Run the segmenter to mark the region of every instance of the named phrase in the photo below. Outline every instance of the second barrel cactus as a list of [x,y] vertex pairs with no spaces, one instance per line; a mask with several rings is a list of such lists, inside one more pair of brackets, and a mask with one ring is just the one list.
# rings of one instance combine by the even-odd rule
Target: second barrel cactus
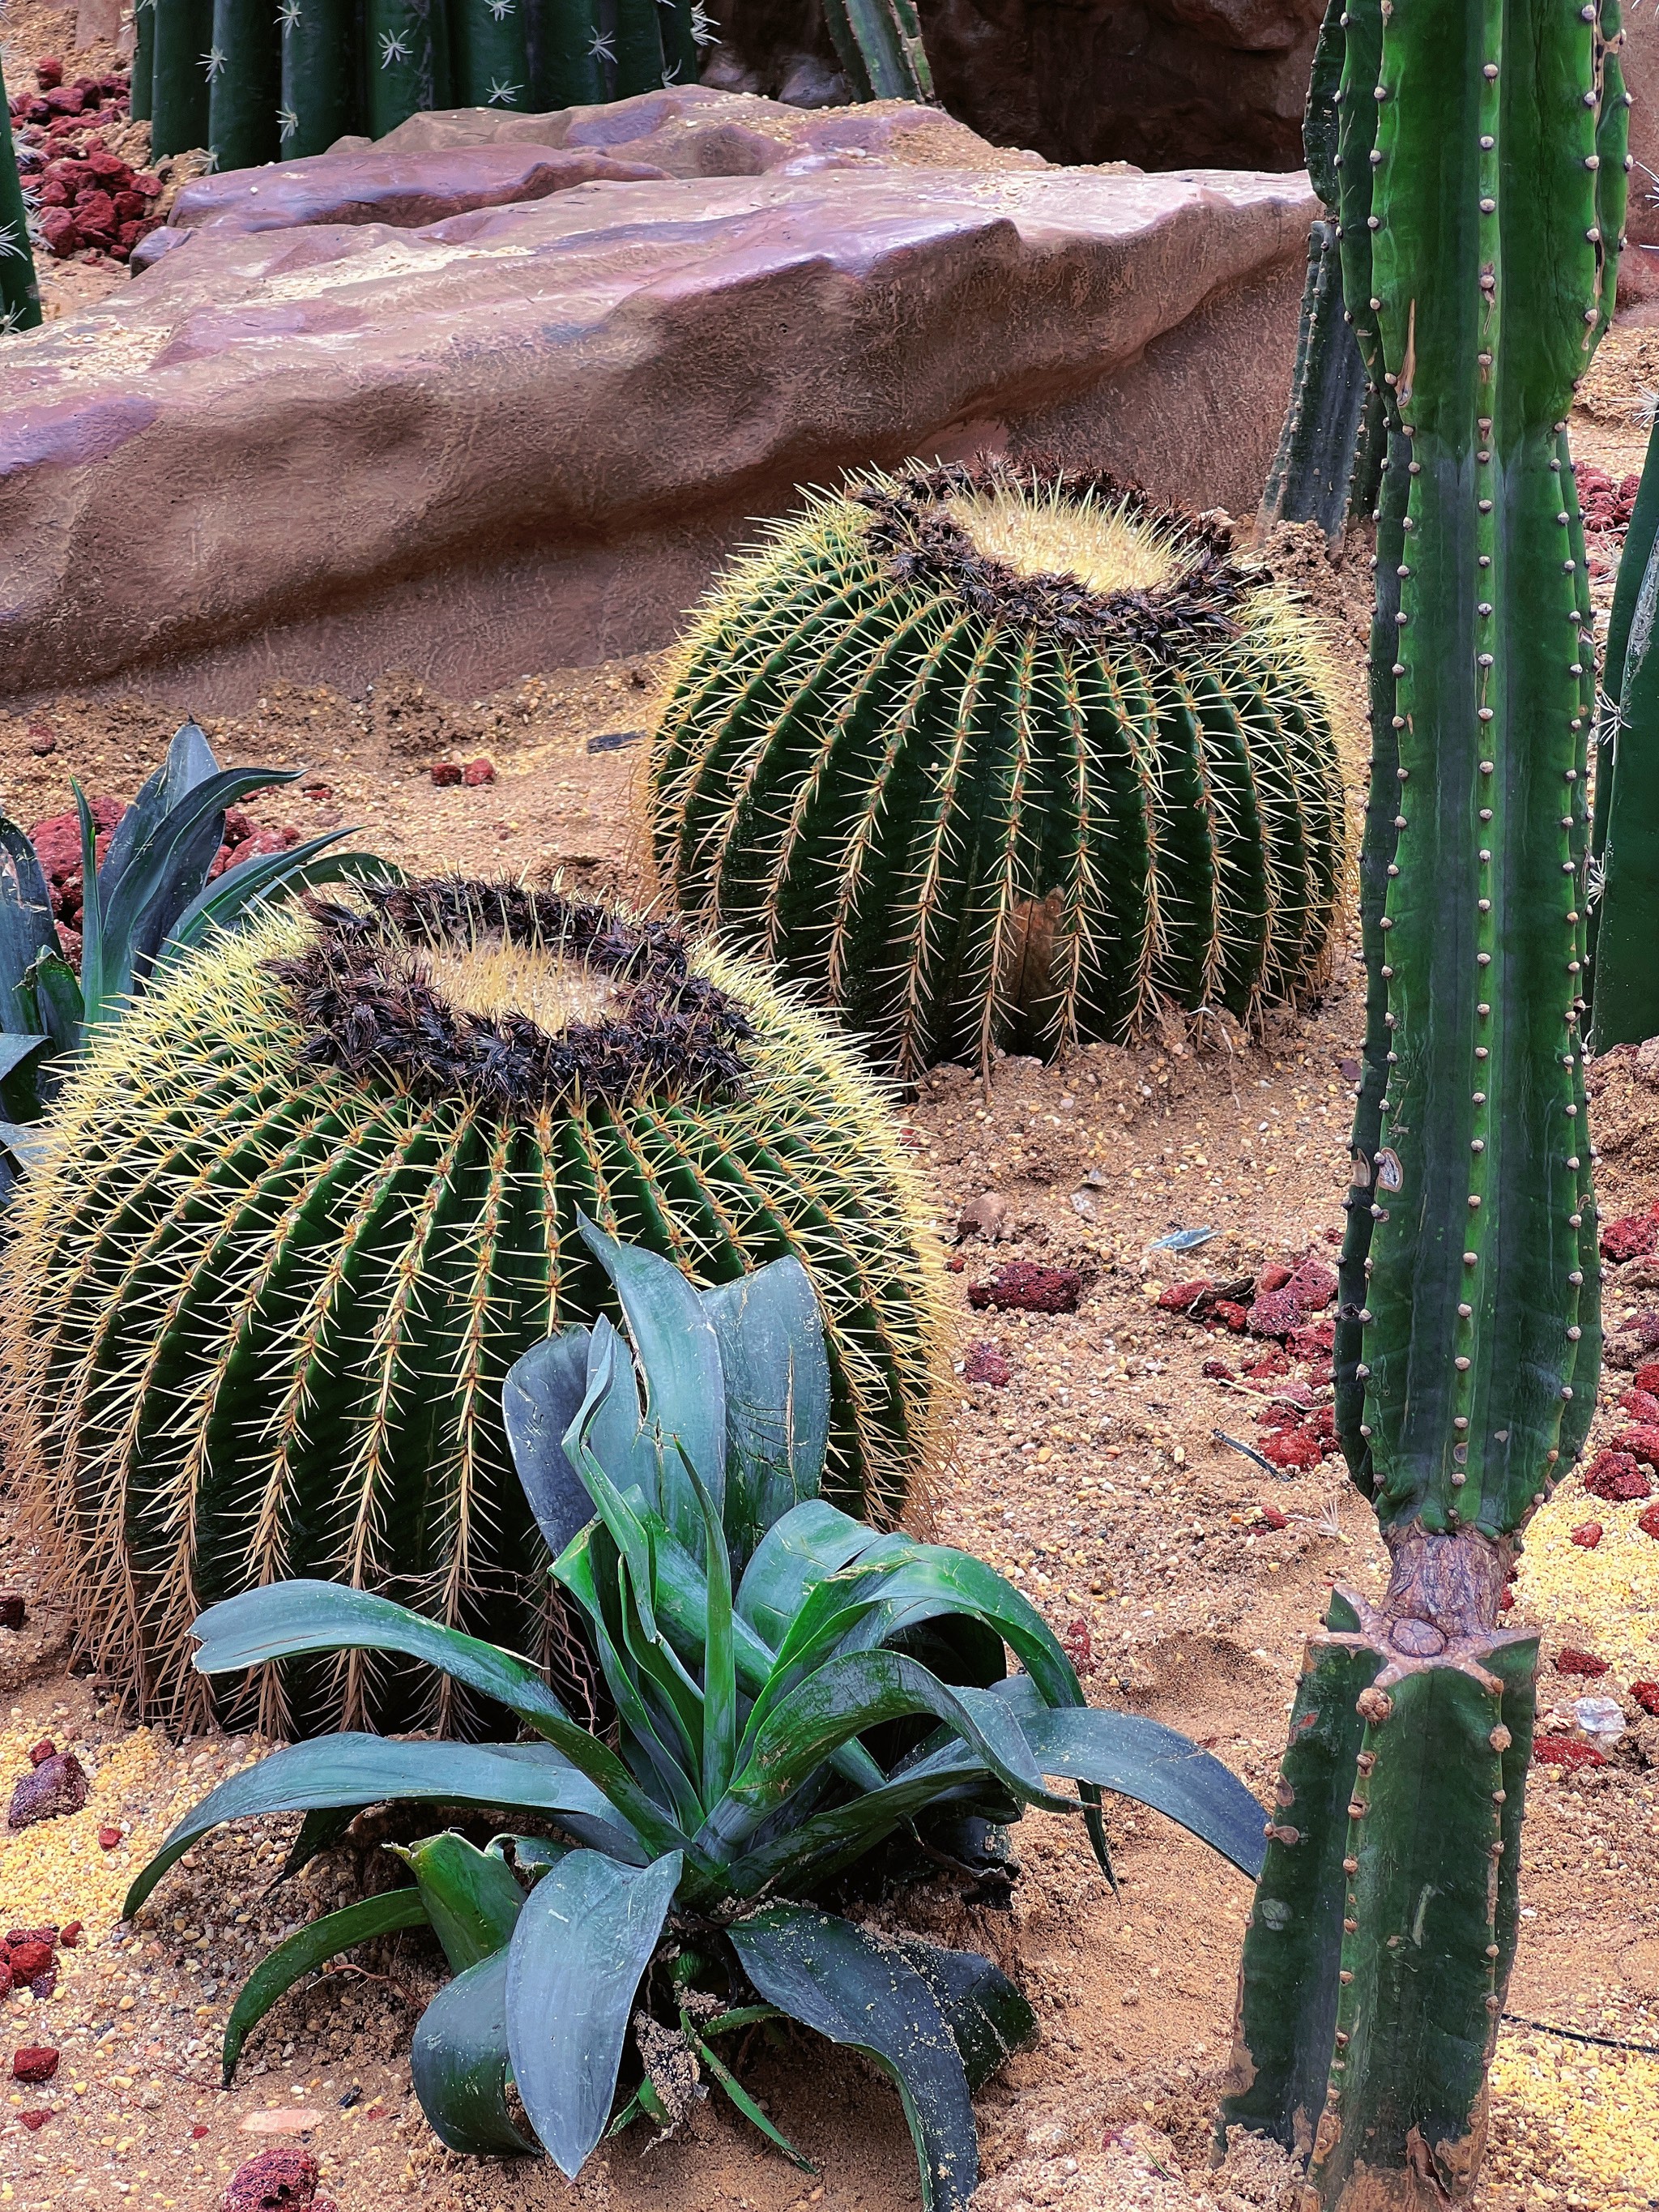
[[846,1017],[905,1078],[947,1055],[987,1064],[997,1047],[1048,1050],[1119,1034],[1163,1006],[1249,1012],[1320,974],[1335,915],[1343,847],[1343,802],[1326,667],[1310,629],[1279,589],[1236,564],[1211,530],[1098,477],[1040,477],[990,463],[858,478],[842,496],[820,496],[717,585],[692,624],[652,761],[654,859],[679,909],[767,956]]
[[[615,1306],[579,1226],[584,1218],[663,1255],[710,1286],[788,1254],[808,1269],[823,1313],[833,1409],[824,1490],[861,1516],[891,1521],[934,1455],[945,1340],[935,1244],[886,1099],[837,1042],[752,970],[687,945],[671,926],[551,892],[448,880],[362,890],[356,902],[282,912],[184,968],[98,1041],[46,1125],[40,1156],[11,1206],[0,1299],[0,1407],[9,1474],[29,1490],[84,1646],[156,1714],[200,1717],[189,1626],[204,1603],[299,1573],[395,1596],[453,1626],[530,1650],[542,1632],[546,1564],[507,1457],[499,1397],[507,1368],[549,1331]],[[360,1656],[340,1674],[301,1662],[219,1707],[282,1733],[425,1720],[407,1671]]]

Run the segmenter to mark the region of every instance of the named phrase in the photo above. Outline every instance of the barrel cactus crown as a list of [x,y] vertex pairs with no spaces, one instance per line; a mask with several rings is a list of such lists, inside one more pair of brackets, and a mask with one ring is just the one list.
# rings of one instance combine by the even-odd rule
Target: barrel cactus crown
[[1121,1033],[1162,1006],[1224,1006],[1240,1018],[1319,974],[1333,926],[1342,858],[1342,797],[1325,668],[1308,628],[1279,590],[1236,565],[1216,533],[1099,477],[1030,476],[986,462],[857,479],[844,496],[821,495],[718,583],[693,623],[652,759],[654,859],[679,909],[766,956],[844,1015],[905,1078],[943,1055],[988,1061],[998,1046],[1047,1051]]
[[[891,1521],[932,1461],[945,1337],[938,1259],[886,1097],[836,1040],[749,968],[617,908],[511,886],[449,880],[365,889],[353,902],[287,910],[191,963],[98,1044],[53,1112],[43,1157],[13,1207],[0,1297],[0,1405],[9,1461],[28,1487],[85,1647],[156,1713],[196,1714],[188,1626],[204,1604],[295,1574],[322,1577],[398,1598],[450,1624],[526,1650],[545,1632],[545,1560],[501,1432],[501,1383],[516,1357],[553,1328],[617,1309],[578,1228],[583,1218],[659,1253],[710,1285],[789,1253],[807,1266],[824,1314],[834,1407],[825,1488],[854,1510]],[[336,1668],[296,1661],[217,1702],[216,1711],[283,1732],[430,1720],[410,1674],[362,1653]]]

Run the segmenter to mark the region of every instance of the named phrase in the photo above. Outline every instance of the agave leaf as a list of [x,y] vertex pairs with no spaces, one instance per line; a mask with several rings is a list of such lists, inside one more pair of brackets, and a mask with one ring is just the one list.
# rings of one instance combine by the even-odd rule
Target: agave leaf
[[513,1864],[531,1886],[568,1853],[572,1846],[546,1837],[504,1832],[490,1838],[485,1849],[491,1856],[504,1860],[507,1849],[511,1847]]
[[329,832],[277,853],[258,854],[227,868],[216,879],[205,883],[170,926],[155,957],[154,974],[159,979],[199,947],[216,932],[232,933],[250,922],[264,905],[325,884],[353,881],[400,882],[404,873],[395,864],[365,853],[351,852],[321,857],[328,848],[354,832],[349,828]]
[[[174,1826],[126,1893],[123,1916],[131,1917],[163,1875],[192,1844],[222,1822],[255,1819],[265,1814],[405,1800],[485,1808],[517,1807],[544,1814],[605,1850],[641,1863],[647,1856],[630,1827],[597,1786],[545,1746],[409,1741],[348,1732],[280,1749],[222,1784]],[[656,1826],[665,1826],[651,1806]]]
[[421,1659],[507,1706],[593,1782],[653,1851],[673,1848],[685,1838],[644,1793],[614,1752],[571,1720],[538,1672],[524,1660],[383,1598],[337,1583],[298,1578],[248,1591],[207,1609],[192,1631],[203,1642],[193,1663],[203,1673],[233,1671],[276,1658],[355,1648],[396,1651]]
[[775,1905],[736,1924],[728,1931],[744,1972],[762,1996],[830,2040],[860,2050],[893,2080],[899,2091],[916,2150],[926,2212],[964,2212],[978,2181],[977,2145],[969,2090],[963,2062],[933,1990],[898,1947],[838,1917],[792,1905]]
[[635,1993],[658,1942],[683,1870],[682,1855],[671,1852],[643,1869],[627,1869],[593,1851],[576,1851],[547,1873],[526,1901],[507,1955],[507,2032],[515,2085],[536,2133],[568,2179],[574,2179],[606,2129]]
[[96,861],[96,827],[90,808],[78,782],[72,779],[71,785],[79,824],[82,882],[82,902],[80,921],[82,943],[80,980],[88,1024],[102,1017],[104,996],[102,983],[104,950],[103,892]]
[[932,1988],[961,2056],[970,2089],[977,2092],[1015,2052],[1036,2039],[1038,2021],[1027,1998],[992,1961],[977,1953],[950,1949],[918,1938],[899,1936],[896,1946]]
[[1086,1703],[1074,1668],[1042,1615],[1018,1589],[981,1560],[955,1548],[929,1545],[915,1547],[910,1557],[894,1569],[882,1585],[882,1609],[866,1619],[852,1638],[852,1649],[867,1641],[888,1641],[921,1623],[944,1616],[963,1616],[985,1622],[1013,1651],[1050,1706],[1081,1707]]
[[514,2122],[506,2098],[509,2062],[507,2017],[507,1953],[501,1949],[466,1971],[442,1988],[423,2013],[411,2042],[410,2063],[415,2089],[427,2120],[447,2147],[458,2153],[486,2155],[534,2151]]
[[409,1846],[387,1845],[414,1875],[427,1916],[437,1935],[453,1973],[459,1973],[506,1947],[522,1906],[526,1894],[501,1857],[477,1849],[467,1838],[452,1831],[422,1839]]
[[150,838],[168,815],[196,788],[219,772],[218,763],[203,730],[190,718],[177,730],[161,765],[147,780],[112,834],[103,871],[106,895],[117,889],[131,865],[139,842]]
[[508,1371],[502,1390],[503,1419],[514,1466],[551,1556],[556,1559],[592,1516],[592,1504],[562,1445],[564,1437],[574,1421],[586,1395],[590,1329],[574,1327],[559,1332],[525,1352]]
[[705,1522],[705,1555],[708,1569],[702,1741],[702,1803],[707,1806],[719,1802],[731,1780],[737,1754],[737,1684],[732,1633],[732,1591],[729,1559],[720,1511],[690,1457],[681,1447],[684,1472],[696,1493]]
[[19,825],[0,812],[0,1030],[24,1026],[23,1009],[16,995],[28,969],[43,953],[61,951],[52,911],[50,890],[32,842]]
[[735,1570],[740,1572],[761,1537],[787,1510],[818,1494],[828,1440],[830,1395],[822,1319],[810,1278],[798,1260],[783,1258],[700,1295],[702,1310],[715,1332],[726,1392],[726,1454],[724,1523]]
[[0,1031],[0,1082],[3,1082],[26,1066],[31,1059],[52,1044],[53,1039],[48,1035],[34,1035]]
[[647,1418],[657,1442],[660,1510],[683,1544],[695,1553],[702,1548],[702,1513],[667,1439],[677,1437],[723,1511],[726,1449],[726,1414],[718,1339],[695,1288],[676,1267],[654,1253],[617,1243],[585,1216],[578,1216],[582,1235],[610,1278],[626,1317],[647,1389]]
[[922,1813],[945,1804],[973,1800],[988,1781],[988,1770],[970,1746],[954,1737],[944,1747],[908,1766],[902,1774],[849,1802],[808,1814],[747,1850],[726,1869],[726,1880],[733,1894],[751,1898],[787,1877],[791,1885],[816,1886],[863,1856],[886,1837]]
[[1224,1764],[1181,1734],[1145,1717],[1100,1709],[1059,1710],[1032,1705],[1017,1716],[1036,1763],[1046,1774],[1062,1776],[1124,1795],[1164,1814],[1210,1844],[1253,1880],[1259,1875],[1265,1856],[1262,1808],[1258,1800]]
[[24,995],[36,1025],[51,1037],[55,1051],[67,1058],[79,1051],[84,1030],[85,1006],[80,979],[70,963],[55,947],[36,957],[24,980]]
[[812,1587],[827,1576],[842,1571],[881,1540],[876,1532],[819,1498],[803,1502],[776,1522],[761,1540],[742,1577],[736,1597],[737,1611],[775,1652]]
[[319,1966],[356,1945],[402,1929],[425,1924],[428,1914],[418,1888],[403,1887],[360,1900],[309,1923],[270,1951],[244,1984],[229,2014],[222,2045],[222,2087],[229,2088],[249,2033],[286,1992]]
[[739,1771],[720,1803],[711,1808],[698,1841],[725,1855],[739,1847],[838,1747],[881,1722],[930,1711],[968,1742],[987,1770],[1022,1800],[1052,1809],[1069,1810],[1071,1802],[1045,1789],[1021,1730],[1008,1707],[988,1691],[952,1690],[918,1662],[899,1653],[875,1651],[847,1655],[830,1661],[792,1690],[757,1729],[745,1730]]
[[9,1156],[20,1171],[26,1171],[44,1159],[49,1141],[48,1134],[40,1127],[0,1120],[0,1152]]
[[[681,2011],[681,2031],[696,2054],[701,2064],[714,2076],[738,2111],[799,2170],[815,2175],[818,2170],[777,2128],[694,2026],[686,2012]],[[745,2009],[775,2017],[775,2008],[753,2008]]]
[[[580,1409],[562,1440],[565,1456],[575,1466],[600,1517],[628,1564],[647,1636],[657,1635],[652,1601],[653,1578],[649,1539],[641,1520],[607,1469],[613,1463],[642,1476],[645,1497],[657,1493],[654,1466],[642,1464],[632,1366],[617,1332],[603,1318],[590,1334],[586,1391]],[[616,1428],[619,1405],[633,1456],[633,1466],[623,1455]],[[603,1431],[607,1425],[612,1431],[609,1450]]]
[[356,1815],[367,1807],[356,1804],[312,1809],[304,1815],[300,1828],[269,1888],[273,1891],[303,1869],[314,1857],[339,1843]]

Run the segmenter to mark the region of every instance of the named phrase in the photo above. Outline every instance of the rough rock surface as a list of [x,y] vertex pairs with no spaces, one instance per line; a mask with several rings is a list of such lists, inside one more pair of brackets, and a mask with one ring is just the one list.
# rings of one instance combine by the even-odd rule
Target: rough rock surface
[[[950,112],[995,143],[1035,149],[1055,162],[1079,163],[1121,158],[1157,168],[1203,163],[1289,168],[1301,164],[1300,120],[1322,6],[1317,0],[919,0],[921,20],[939,95]],[[833,52],[817,0],[726,0],[720,10],[722,43],[706,68],[710,82],[792,98],[805,59],[833,70]]]
[[[1310,201],[1304,178],[1216,173],[1152,178],[1005,165],[986,148],[981,167],[896,168],[878,155],[801,173],[596,183],[406,230],[373,222],[195,238],[116,297],[7,345],[0,380],[0,690],[16,696],[154,671],[203,704],[243,698],[277,672],[352,685],[398,662],[461,696],[543,663],[575,662],[665,641],[717,561],[804,484],[857,465],[994,448],[1100,465],[1197,507],[1254,507],[1288,379]],[[726,99],[745,125],[768,104]],[[792,131],[832,119],[792,112]]]

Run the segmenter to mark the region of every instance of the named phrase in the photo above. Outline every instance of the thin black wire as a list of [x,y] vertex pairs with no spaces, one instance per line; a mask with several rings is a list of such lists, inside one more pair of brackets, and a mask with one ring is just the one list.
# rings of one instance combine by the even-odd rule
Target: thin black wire
[[1659,2056],[1659,2045],[1638,2042],[1553,2025],[1506,2012],[1502,2015],[1504,2021],[1563,2039],[1589,2045],[1632,2051],[1639,2054]]

